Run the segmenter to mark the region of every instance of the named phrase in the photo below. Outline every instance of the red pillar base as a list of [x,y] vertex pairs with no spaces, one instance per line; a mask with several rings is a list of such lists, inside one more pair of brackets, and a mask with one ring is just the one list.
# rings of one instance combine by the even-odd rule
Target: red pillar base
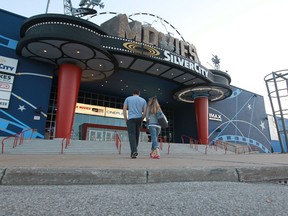
[[71,64],[64,64],[60,66],[59,73],[58,84],[57,101],[56,124],[55,138],[67,138],[71,133],[73,122],[78,95],[80,84],[82,74],[82,70],[78,66]]
[[198,139],[200,144],[207,144],[209,143],[208,136],[208,98],[206,97],[199,97],[195,99],[195,104],[196,118],[198,134]]

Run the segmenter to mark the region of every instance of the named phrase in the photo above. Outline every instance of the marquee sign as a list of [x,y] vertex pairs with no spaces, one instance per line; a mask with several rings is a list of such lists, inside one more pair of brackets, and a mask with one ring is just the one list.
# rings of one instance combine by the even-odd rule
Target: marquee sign
[[200,64],[196,50],[194,45],[157,31],[156,29],[150,26],[144,26],[138,21],[128,22],[128,18],[125,14],[121,14],[100,25],[111,36],[104,36],[105,39],[101,41],[103,48],[142,55],[160,60],[161,61],[165,61],[189,70],[196,73],[205,78],[208,78],[209,71]]
[[115,50],[130,53],[142,55],[162,61],[168,62],[180,67],[191,71],[198,74],[204,78],[210,79],[208,70],[197,62],[196,62],[191,59],[181,56],[176,53],[172,52],[156,47],[146,44],[138,42],[132,42],[127,39],[108,36],[104,36],[106,40],[102,40],[102,47],[106,49]]
[[[144,25],[140,22],[135,20],[130,23],[126,14],[120,14],[115,17],[101,24],[101,27],[110,35],[116,36],[122,38],[128,39],[135,42],[139,42],[145,44],[161,48],[169,51],[192,60],[199,63],[198,55],[196,49],[194,45],[182,40],[173,37],[169,34],[165,34],[156,30],[155,28],[149,25]],[[152,48],[143,46],[145,47],[141,47],[147,50],[149,54]]]

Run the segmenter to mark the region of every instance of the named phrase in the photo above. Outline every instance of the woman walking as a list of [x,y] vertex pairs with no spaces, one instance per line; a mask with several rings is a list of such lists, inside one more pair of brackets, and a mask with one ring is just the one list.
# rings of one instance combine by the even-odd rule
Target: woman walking
[[148,126],[151,137],[152,145],[151,150],[150,157],[154,159],[160,159],[160,155],[158,139],[158,135],[159,135],[161,131],[161,127],[158,122],[157,116],[157,112],[161,111],[161,108],[156,97],[153,97],[148,100],[146,115],[146,119],[148,123]]

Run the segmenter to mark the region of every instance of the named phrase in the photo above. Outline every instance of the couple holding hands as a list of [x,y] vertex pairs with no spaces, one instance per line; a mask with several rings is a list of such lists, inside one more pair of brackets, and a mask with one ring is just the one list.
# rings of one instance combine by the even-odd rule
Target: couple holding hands
[[[145,117],[148,123],[147,128],[148,126],[151,137],[152,145],[150,154],[150,158],[156,159],[160,159],[160,153],[159,149],[158,136],[161,131],[161,127],[158,122],[157,112],[161,111],[161,108],[156,97],[149,98],[148,104],[144,98],[140,97],[140,90],[134,90],[133,95],[126,98],[123,105],[123,114],[127,125],[128,135],[130,145],[131,153],[131,158],[133,159],[137,158],[138,154],[138,149],[137,151],[139,141],[140,129],[142,122]],[[127,109],[129,112],[127,117]]]

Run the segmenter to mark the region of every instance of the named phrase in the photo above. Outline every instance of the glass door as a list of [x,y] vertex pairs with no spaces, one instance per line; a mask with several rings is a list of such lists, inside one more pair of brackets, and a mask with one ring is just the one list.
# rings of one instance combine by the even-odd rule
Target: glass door
[[88,132],[88,140],[93,141],[103,141],[105,140],[104,133],[103,135],[104,131],[100,130],[96,130],[90,129]]

